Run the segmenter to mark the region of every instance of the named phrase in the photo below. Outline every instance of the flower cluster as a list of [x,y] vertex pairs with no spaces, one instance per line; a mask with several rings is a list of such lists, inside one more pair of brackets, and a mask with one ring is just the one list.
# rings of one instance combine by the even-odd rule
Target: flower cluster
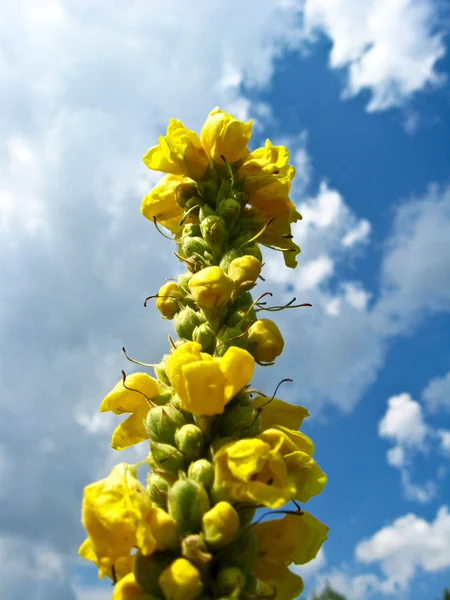
[[[101,403],[100,411],[128,415],[113,432],[111,446],[119,451],[148,439],[149,456],[138,465],[148,465],[146,488],[137,477],[136,466],[119,463],[106,478],[85,487],[81,517],[88,536],[79,549],[81,556],[97,565],[100,577],[108,576],[114,581],[112,600],[188,600],[226,598],[292,600],[304,589],[301,578],[288,569],[290,564],[302,565],[313,559],[327,537],[328,528],[298,506],[323,490],[327,478],[314,459],[314,442],[299,430],[308,411],[249,388],[256,364],[271,366],[283,350],[284,340],[275,322],[257,316],[266,306],[250,294],[262,272],[261,244],[283,252],[287,267],[295,267],[299,249],[292,239],[291,224],[301,217],[288,195],[295,172],[286,148],[267,143],[251,153],[247,147],[253,127],[216,108],[210,113],[199,136],[177,120],[171,120],[166,134],[143,157],[147,167],[167,173],[142,202],[142,215],[173,233],[179,259],[188,267],[186,273],[163,285],[156,296],[156,305],[163,318],[172,320],[178,339],[172,342],[171,350],[154,369],[155,378],[141,371],[123,377]],[[283,512],[285,517],[267,521],[255,511],[263,507]],[[285,508],[291,501],[296,509]]]

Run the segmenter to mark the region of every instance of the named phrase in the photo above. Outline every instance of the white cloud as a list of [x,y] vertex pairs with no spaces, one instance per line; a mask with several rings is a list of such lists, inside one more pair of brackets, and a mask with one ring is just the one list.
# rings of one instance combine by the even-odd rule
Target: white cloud
[[358,222],[357,226],[346,233],[342,240],[342,245],[345,247],[351,247],[358,243],[363,242],[367,242],[371,231],[371,225],[366,219],[362,219]]
[[435,412],[441,408],[445,408],[450,411],[450,371],[442,377],[437,377],[430,380],[430,381],[422,393],[422,398],[426,404],[428,410]]
[[450,515],[447,507],[443,506],[439,510],[434,521],[428,522],[414,514],[409,514],[395,520],[392,524],[382,528],[369,539],[361,542],[357,545],[355,552],[357,560],[365,564],[379,563],[386,580],[383,584],[384,590],[394,592],[400,589],[406,589],[419,569],[428,572],[438,572],[450,567]]
[[348,600],[365,600],[371,597],[372,593],[380,590],[380,582],[378,577],[374,574],[352,575],[344,569],[336,568],[318,578],[318,589],[320,593],[328,585],[335,591],[341,594]]
[[298,276],[296,283],[296,289],[302,291],[317,287],[333,274],[333,262],[329,256],[323,255],[315,259],[305,263]]
[[410,446],[418,448],[423,448],[428,431],[428,429],[424,421],[422,410],[420,404],[412,399],[410,395],[406,393],[399,394],[401,395],[391,397],[388,401],[388,408],[386,413],[380,422],[378,431],[380,436],[392,439],[399,445]]
[[306,0],[304,10],[305,33],[313,41],[319,31],[325,33],[332,42],[330,65],[333,69],[347,68],[347,85],[344,96],[353,96],[364,90],[371,91],[371,98],[367,107],[367,111],[377,111],[405,104],[413,94],[440,85],[445,77],[436,70],[436,62],[446,54],[442,33],[437,33],[435,27],[438,22],[439,4],[430,0],[366,0],[360,3],[349,0]]
[[436,432],[439,439],[442,452],[447,455],[450,456],[450,430],[445,430],[441,429]]

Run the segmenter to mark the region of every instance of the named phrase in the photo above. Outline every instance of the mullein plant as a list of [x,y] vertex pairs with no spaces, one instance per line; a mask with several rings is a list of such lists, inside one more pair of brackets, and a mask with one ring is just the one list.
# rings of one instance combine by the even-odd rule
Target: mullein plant
[[[84,490],[82,521],[88,536],[80,549],[81,556],[97,565],[100,577],[108,576],[113,582],[112,600],[210,600],[218,598],[291,600],[301,593],[304,583],[288,566],[311,562],[326,539],[329,528],[299,506],[323,490],[327,478],[313,458],[314,442],[298,429],[308,414],[306,409],[250,388],[255,365],[271,366],[283,350],[284,340],[276,324],[258,314],[283,309],[250,294],[261,276],[262,258],[260,244],[283,253],[286,266],[294,269],[299,248],[292,239],[291,224],[301,218],[288,195],[295,172],[286,147],[267,144],[251,153],[248,148],[253,123],[242,122],[217,108],[210,113],[199,136],[177,120],[170,120],[166,135],[143,158],[149,168],[167,173],[143,201],[141,213],[158,227],[169,230],[177,247],[175,254],[188,271],[163,285],[154,298],[163,318],[172,320],[178,339],[169,338],[171,351],[153,366],[155,378],[143,371],[123,376],[101,403],[100,411],[128,415],[112,434],[112,447],[121,450],[148,439],[150,453],[139,465],[117,464],[106,478],[89,485]],[[149,466],[146,487],[137,479],[137,467]]]

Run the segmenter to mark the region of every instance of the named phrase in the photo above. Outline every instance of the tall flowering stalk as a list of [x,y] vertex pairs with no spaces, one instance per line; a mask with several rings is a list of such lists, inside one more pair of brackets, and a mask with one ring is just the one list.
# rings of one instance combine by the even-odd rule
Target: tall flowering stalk
[[[287,567],[312,561],[327,536],[328,528],[298,506],[323,490],[327,478],[313,458],[314,443],[298,429],[309,413],[303,408],[249,388],[255,365],[271,365],[283,350],[284,340],[274,321],[259,317],[261,312],[283,307],[270,307],[250,293],[260,276],[262,264],[260,244],[283,252],[286,265],[294,269],[299,248],[292,239],[291,224],[301,218],[288,196],[294,174],[286,147],[270,144],[251,152],[247,149],[253,123],[244,123],[216,108],[209,115],[199,136],[176,120],[171,120],[166,134],[143,158],[149,168],[167,173],[143,201],[141,214],[172,232],[178,255],[188,272],[164,284],[154,298],[163,318],[172,320],[178,337],[160,363],[154,366],[155,379],[143,371],[124,376],[104,399],[99,410],[128,415],[112,434],[112,447],[119,450],[149,439],[149,455],[140,465],[149,465],[146,489],[138,480],[135,466],[120,462],[106,478],[85,487],[81,518],[89,536],[80,548],[80,555],[98,565],[100,577],[108,576],[114,581],[112,600],[186,600],[228,598],[290,600],[302,593],[303,581]],[[265,514],[254,516],[257,508],[276,509],[273,521]]]

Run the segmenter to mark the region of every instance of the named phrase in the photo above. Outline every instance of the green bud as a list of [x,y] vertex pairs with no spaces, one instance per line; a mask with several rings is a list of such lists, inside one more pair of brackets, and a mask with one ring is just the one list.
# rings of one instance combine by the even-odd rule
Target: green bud
[[238,589],[242,589],[244,587],[246,580],[245,574],[237,567],[225,567],[220,569],[218,573],[216,578],[216,582],[219,593],[224,594],[229,594]]
[[231,306],[229,312],[231,313],[237,310],[245,310],[249,309],[252,304],[253,304],[254,300],[250,292],[246,291],[240,293],[236,298],[234,302]]
[[232,436],[237,439],[241,437],[249,437],[260,434],[260,416],[258,411],[248,406],[243,406],[238,403],[233,403],[227,406],[221,418],[219,427],[220,435],[227,436]]
[[211,215],[202,220],[200,226],[203,238],[207,242],[211,248],[217,252],[221,252],[227,241],[228,235],[225,222],[219,217],[215,215]]
[[218,191],[218,187],[216,182],[211,179],[205,179],[204,181],[197,183],[198,188],[201,195],[206,197],[209,200],[214,203],[216,199]]
[[238,538],[221,551],[221,557],[220,561],[223,566],[237,566],[242,569],[243,572],[250,572],[253,568],[254,563],[258,555],[259,547],[258,539],[254,532],[250,529],[242,530]]
[[139,551],[134,555],[133,566],[133,571],[137,582],[146,593],[161,597],[164,597],[161,589],[158,583],[158,580],[163,570],[167,568],[174,558],[173,554],[169,552],[156,552],[151,555],[144,555]]
[[188,284],[191,277],[192,277],[192,273],[188,272],[187,272],[180,275],[177,280],[179,286],[188,293],[189,293],[189,289]]
[[150,441],[150,453],[148,459],[150,465],[153,470],[157,469],[177,475],[184,465],[184,457],[182,453],[171,445],[157,442]]
[[183,538],[181,545],[181,552],[183,557],[187,559],[199,568],[205,567],[212,559],[212,555],[207,551],[207,547],[201,535],[195,534]]
[[199,459],[189,465],[188,474],[189,478],[195,481],[200,484],[202,484],[205,489],[208,490],[212,487],[214,480],[214,466],[206,459]]
[[212,208],[206,204],[204,204],[201,208],[199,212],[199,219],[200,223],[210,216],[216,216],[216,214]]
[[184,417],[178,409],[172,404],[166,404],[168,405],[154,407],[149,410],[146,420],[146,429],[152,441],[168,444],[173,444],[175,439],[175,432],[186,423]]
[[175,442],[177,447],[185,456],[189,461],[198,458],[203,448],[204,442],[203,434],[199,427],[193,424],[185,424],[175,432]]
[[167,473],[154,472],[147,475],[147,491],[153,503],[154,503],[161,508],[166,509],[167,507],[167,497],[169,488],[175,482],[175,477]]
[[181,237],[184,238],[199,237],[201,236],[201,232],[199,224],[195,223],[188,223],[183,226]]
[[220,266],[225,273],[228,273],[228,270],[229,266],[233,260],[242,256],[243,255],[242,251],[238,250],[239,249],[232,248],[232,249],[226,252],[222,258],[220,262]]
[[181,478],[173,484],[169,491],[168,498],[168,508],[169,514],[180,524],[180,533],[183,535],[191,533],[200,533],[202,526],[202,518],[210,506],[209,498],[203,486],[192,480],[187,478]]
[[162,361],[156,365],[154,367],[154,371],[156,376],[159,381],[165,385],[170,386],[170,382],[166,373],[165,366],[167,358],[168,360],[169,355],[164,355]]
[[231,346],[236,346],[245,349],[247,345],[247,341],[246,336],[240,328],[234,327],[227,327],[221,329],[218,334],[217,337],[216,356],[217,355],[222,357]]
[[212,254],[212,250],[210,246],[200,237],[186,237],[182,239],[181,248],[182,255],[189,258],[195,254],[197,254],[204,257],[208,254]]
[[160,406],[166,405],[171,400],[172,396],[172,391],[168,390],[159,394],[156,396],[152,397],[152,403],[157,405]]
[[217,198],[217,204],[219,207],[221,203],[226,199],[231,197],[233,193],[233,189],[231,184],[228,180],[224,179],[223,179],[217,193],[216,200]]
[[231,198],[227,198],[220,203],[218,211],[219,216],[221,216],[227,225],[230,230],[239,218],[241,211],[241,207],[240,203],[236,200]]
[[175,330],[179,337],[188,340],[192,341],[192,337],[194,329],[200,324],[199,314],[188,306],[176,314],[173,320]]
[[253,256],[258,259],[258,261],[262,263],[263,259],[262,253],[258,244],[254,242],[254,244],[247,245],[245,248],[245,254]]
[[216,344],[216,337],[211,327],[208,323],[203,323],[196,327],[193,332],[192,340],[201,344],[204,352],[211,354],[214,352]]
[[232,327],[240,326],[241,331],[246,329],[248,325],[256,320],[256,313],[254,309],[240,309],[233,312],[229,309],[226,324]]

